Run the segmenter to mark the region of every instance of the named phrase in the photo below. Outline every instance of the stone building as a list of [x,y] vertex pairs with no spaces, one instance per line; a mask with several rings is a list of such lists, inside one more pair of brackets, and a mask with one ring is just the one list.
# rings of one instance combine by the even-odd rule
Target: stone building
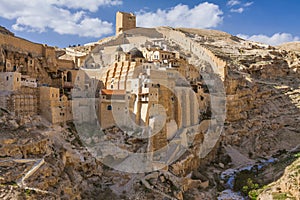
[[27,115],[32,115],[37,114],[38,110],[38,97],[37,90],[34,84],[22,80],[21,73],[15,72],[0,72],[0,107],[6,109],[12,113],[18,116]]
[[99,116],[99,120],[101,128],[103,129],[114,126],[120,126],[118,127],[128,126],[129,120],[127,123],[127,120],[129,116],[129,104],[128,95],[126,95],[126,91],[124,90],[117,90],[102,89],[101,92],[100,97]]
[[133,13],[117,12],[116,15],[116,35],[117,35],[131,29],[135,29],[136,27],[136,17]]
[[71,121],[73,119],[72,114],[71,107],[71,103],[65,95],[60,95],[60,93],[59,88],[47,87],[43,86],[39,88],[40,96],[40,103],[41,115],[44,117],[49,121],[54,124],[61,123],[63,123],[67,121]]
[[136,48],[131,49],[129,52],[124,52],[122,48],[121,47],[117,47],[115,52],[114,54],[115,58],[113,64],[107,70],[102,78],[102,80],[106,89],[112,89],[125,90],[129,91],[131,86],[130,82],[132,78],[136,75],[138,66],[145,60],[143,55],[141,51],[140,51]]
[[153,49],[153,51],[145,49],[142,51],[135,47],[126,52],[119,46],[115,46],[115,51],[113,54],[113,62],[105,70],[101,79],[105,87],[101,91],[99,104],[99,123],[103,129],[114,126],[132,128],[143,127],[147,129],[148,134],[152,135],[150,142],[149,151],[155,151],[164,147],[168,144],[167,140],[174,137],[178,131],[192,127],[198,124],[200,119],[199,113],[200,103],[203,99],[198,97],[202,94],[203,90],[192,90],[190,83],[196,84],[199,73],[194,66],[189,64],[186,60],[176,57],[176,53],[159,49]]
[[1,73],[0,74],[0,90],[3,91],[16,91],[20,89],[21,87],[21,73],[15,72],[3,72]]

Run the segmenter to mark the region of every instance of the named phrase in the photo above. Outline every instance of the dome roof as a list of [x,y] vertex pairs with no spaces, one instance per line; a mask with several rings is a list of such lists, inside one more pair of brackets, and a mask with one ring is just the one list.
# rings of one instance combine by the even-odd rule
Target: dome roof
[[128,52],[131,54],[131,58],[144,58],[143,53],[135,47]]
[[121,46],[118,46],[115,51],[118,52],[123,52],[123,50]]

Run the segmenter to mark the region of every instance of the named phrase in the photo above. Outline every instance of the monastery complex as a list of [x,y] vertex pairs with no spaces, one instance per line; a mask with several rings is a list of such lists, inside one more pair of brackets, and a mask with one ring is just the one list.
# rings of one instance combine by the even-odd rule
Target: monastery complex
[[[156,29],[137,28],[135,15],[129,13],[117,12],[116,17],[116,35],[93,44],[89,44],[81,47],[67,48],[63,50],[45,45],[37,44],[16,37],[8,31],[0,35],[1,50],[0,61],[0,91],[0,106],[10,112],[18,116],[29,115],[40,115],[53,124],[63,124],[67,122],[88,123],[98,124],[101,129],[105,129],[116,126],[136,130],[140,129],[153,136],[151,140],[150,150],[162,149],[170,140],[180,143],[187,144],[193,139],[188,137],[189,133],[199,132],[199,124],[215,115],[216,122],[224,120],[225,116],[218,114],[218,111],[211,109],[211,98],[214,92],[219,93],[213,87],[217,80],[222,80],[226,75],[226,62],[217,57],[207,49],[194,43],[182,33],[163,27]],[[190,63],[187,58],[191,56],[189,52],[193,52],[196,56],[204,58],[205,63]],[[215,101],[214,109],[221,108],[224,101]],[[182,45],[185,49],[178,49],[176,43]],[[208,71],[216,73],[201,73],[201,70]]]

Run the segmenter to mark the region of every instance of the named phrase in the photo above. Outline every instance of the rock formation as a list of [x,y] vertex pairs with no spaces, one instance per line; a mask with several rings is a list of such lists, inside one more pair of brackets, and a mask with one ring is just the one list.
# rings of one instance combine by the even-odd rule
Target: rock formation
[[[300,54],[295,51],[289,51],[263,44],[247,41],[223,32],[209,30],[187,29],[175,29],[167,27],[161,27],[154,29],[137,28],[101,41],[86,58],[85,69],[95,68],[103,71],[112,58],[103,53],[103,49],[121,45],[132,47],[148,44],[149,40],[161,39],[160,43],[169,50],[176,52],[191,64],[198,64],[199,71],[206,72],[211,71],[216,77],[214,84],[223,85],[226,107],[226,112],[224,116],[215,111],[222,106],[213,104],[202,116],[203,126],[199,126],[196,133],[186,133],[179,136],[195,136],[192,141],[185,137],[174,137],[176,143],[186,142],[191,144],[190,149],[183,154],[167,168],[150,173],[132,174],[116,171],[104,165],[98,160],[84,147],[83,143],[89,144],[98,142],[101,137],[110,139],[121,148],[132,151],[138,151],[142,152],[147,150],[147,141],[137,139],[127,135],[120,127],[110,127],[97,135],[89,130],[89,126],[84,127],[84,131],[87,135],[91,134],[90,140],[81,141],[72,122],[64,126],[52,125],[39,116],[16,117],[5,110],[0,110],[0,128],[1,132],[0,149],[0,197],[4,199],[14,198],[51,199],[159,199],[167,198],[174,199],[214,199],[223,188],[224,183],[219,177],[225,169],[240,167],[244,164],[252,164],[259,158],[267,158],[279,152],[290,151],[300,143]],[[299,177],[296,170],[299,165],[299,159],[288,168],[284,177],[278,181],[276,186],[271,185],[273,191],[280,187],[280,191],[296,198],[299,193]],[[10,60],[16,63],[30,56],[21,51],[3,52],[10,55]],[[208,129],[219,133],[208,139],[207,133]],[[34,59],[42,66],[49,61]],[[209,88],[211,95],[218,93],[216,88]],[[51,76],[45,76],[47,81],[51,82]],[[213,68],[208,67],[208,62],[212,63]],[[269,195],[268,190],[261,195]],[[224,130],[217,129],[224,126]],[[206,62],[200,60],[205,58]]]

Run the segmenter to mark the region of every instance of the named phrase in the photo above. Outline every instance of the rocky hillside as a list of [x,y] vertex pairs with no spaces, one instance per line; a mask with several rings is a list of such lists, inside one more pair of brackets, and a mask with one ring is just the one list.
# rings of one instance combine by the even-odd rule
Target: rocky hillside
[[13,36],[15,35],[4,27],[0,26],[0,34],[11,35],[9,36]]
[[[221,148],[224,152],[224,155],[230,155],[231,161],[225,168],[230,167],[247,166],[247,164],[252,163],[259,158],[266,158],[274,156],[280,152],[286,152],[295,148],[300,142],[300,58],[300,54],[294,51],[284,50],[264,44],[251,42],[238,38],[222,32],[214,31],[208,31],[189,29],[180,29],[182,32],[210,50],[219,58],[227,62],[227,74],[224,81],[227,99],[226,104],[227,110],[224,135]],[[297,176],[293,178],[293,183],[290,179],[293,173],[297,175],[297,171],[290,171],[300,164],[296,162],[287,169],[285,177],[290,178],[282,178],[280,182],[283,191],[287,192],[291,190],[290,195],[296,198],[299,194],[292,191],[299,187],[299,181],[297,181]],[[274,176],[269,179],[265,176],[261,186],[281,176],[283,172],[277,170],[278,176]],[[279,159],[276,166],[281,165],[279,169],[283,170],[288,163],[283,159]]]
[[[216,199],[222,191],[228,187],[225,180],[221,180],[222,172],[254,164],[260,159],[266,159],[293,150],[300,142],[300,53],[244,40],[223,32],[208,30],[159,28],[154,30],[142,29],[130,32],[130,36],[127,35],[126,42],[134,41],[133,35],[149,37],[153,32],[155,37],[165,38],[169,50],[176,50],[183,54],[191,62],[199,62],[199,54],[190,51],[190,47],[198,45],[211,53],[210,57],[223,68],[221,80],[226,94],[226,116],[221,139],[210,154],[205,157],[201,162],[194,162],[192,153],[186,153],[181,158],[186,162],[178,162],[179,172],[181,167],[192,168],[186,177],[178,177],[168,171],[163,171],[145,174],[128,174],[112,170],[104,166],[89,153],[83,146],[72,123],[62,126],[53,126],[38,116],[19,118],[11,115],[4,110],[0,110],[0,199],[145,199]],[[265,192],[261,195],[270,195],[270,191],[289,195],[296,198],[299,190],[299,159],[286,170],[286,174],[274,185],[269,185],[272,189]],[[124,142],[126,147],[139,147],[135,140],[124,136],[124,132],[115,127],[105,131],[105,137],[110,137],[117,143]],[[102,42],[117,44],[126,41],[121,35],[120,38],[111,38]],[[192,41],[188,46],[170,39],[180,35],[180,41]],[[92,54],[89,59],[94,61],[101,58],[96,54]],[[256,176],[262,173],[260,169],[255,171]],[[220,199],[239,199],[235,197],[218,198]],[[95,47],[95,52],[99,52],[99,48]],[[268,178],[268,182],[274,181]],[[85,131],[89,133],[88,127]]]
[[58,127],[60,126],[52,126],[47,122],[38,116],[32,117],[17,118],[2,110],[0,112],[0,127],[1,131],[0,148],[0,199],[7,199],[82,199],[80,198],[90,199],[94,198],[100,193],[105,193],[98,184],[102,182],[102,165],[96,160],[84,149],[80,146],[80,141],[72,132],[72,126]]
[[234,146],[244,155],[251,158],[262,156],[270,156],[279,150],[288,150],[293,148],[300,143],[300,129],[299,125],[300,107],[300,56],[297,52],[284,50],[264,44],[247,41],[228,34],[223,32],[207,30],[185,29],[179,29],[177,30],[185,34],[187,38],[191,38],[196,43],[210,50],[218,58],[226,62],[226,74],[224,80],[224,85],[226,93],[226,107],[227,111],[223,144]]
[[258,197],[258,199],[262,200],[267,199],[289,199],[287,198],[299,200],[300,198],[300,158],[299,158],[298,159],[285,169],[283,176],[278,180],[264,187],[263,191],[257,191],[260,193]]
[[278,46],[279,48],[284,50],[291,51],[295,51],[299,53],[300,51],[300,42],[288,42],[290,43],[285,43],[281,45]]

